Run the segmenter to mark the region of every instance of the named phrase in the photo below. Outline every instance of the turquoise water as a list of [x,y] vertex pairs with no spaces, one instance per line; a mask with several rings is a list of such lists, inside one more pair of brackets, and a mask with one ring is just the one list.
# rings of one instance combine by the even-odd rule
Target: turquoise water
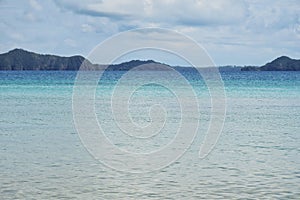
[[[76,72],[1,72],[0,73],[0,187],[1,199],[172,199],[208,199],[217,198],[236,199],[240,198],[257,199],[299,199],[300,191],[300,72],[222,72],[227,99],[227,112],[223,131],[213,151],[204,160],[198,157],[199,148],[209,121],[210,100],[208,90],[201,78],[192,71],[183,71],[182,73],[193,87],[201,106],[199,119],[201,124],[197,136],[191,146],[181,158],[165,168],[148,173],[134,174],[116,171],[95,160],[84,147],[75,128],[72,112],[72,96]],[[129,107],[133,123],[148,125],[151,121],[148,112],[150,105],[160,103],[167,111],[167,122],[161,135],[146,143],[131,143],[113,123],[114,119],[110,112],[110,99],[115,85],[124,72],[105,72],[96,93],[96,114],[108,137],[115,145],[130,151],[147,152],[164,146],[173,138],[180,120],[179,106],[173,93],[165,88],[154,84],[145,86],[133,93]],[[130,87],[131,83],[138,82],[145,72],[155,77],[169,72],[153,72],[139,71],[124,87]],[[184,92],[185,87],[170,77],[168,81]]]

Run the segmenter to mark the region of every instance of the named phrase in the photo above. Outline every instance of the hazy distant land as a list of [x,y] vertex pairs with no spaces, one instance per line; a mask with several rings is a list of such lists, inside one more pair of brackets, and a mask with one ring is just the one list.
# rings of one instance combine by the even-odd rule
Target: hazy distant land
[[270,62],[260,67],[255,67],[249,66],[241,68],[242,71],[300,71],[300,60],[292,59],[286,56],[281,56]]
[[[13,70],[68,70],[75,71],[82,67],[81,69],[88,70],[119,70],[126,71],[138,66],[147,64],[146,70],[166,70],[166,66],[170,67],[169,65],[151,60],[141,61],[143,60],[132,60],[128,62],[124,62],[119,64],[113,64],[109,65],[105,64],[94,64],[89,61],[82,56],[77,55],[68,57],[64,57],[55,55],[45,55],[27,51],[22,49],[15,49],[6,53],[0,54],[0,70],[4,70],[8,71]],[[230,66],[220,67],[221,70],[230,70],[253,71],[300,71],[300,60],[292,59],[286,56],[281,56],[270,62],[262,66],[246,66],[242,67],[238,66]],[[184,68],[180,66],[177,66],[173,68]]]

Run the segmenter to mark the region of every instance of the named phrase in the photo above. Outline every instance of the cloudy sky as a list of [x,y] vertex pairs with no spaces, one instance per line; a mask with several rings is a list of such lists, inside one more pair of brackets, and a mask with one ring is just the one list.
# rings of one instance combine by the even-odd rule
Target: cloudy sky
[[[46,53],[62,55],[70,55],[79,54],[86,56],[96,45],[117,33],[135,28],[156,27],[172,29],[191,37],[203,46],[217,65],[261,65],[281,55],[285,55],[300,59],[300,0],[187,0],[183,1],[179,0],[89,0],[85,1],[75,0],[0,0],[0,52],[6,52],[14,48],[22,48],[41,53]],[[175,64],[171,58],[162,58],[159,61]]]

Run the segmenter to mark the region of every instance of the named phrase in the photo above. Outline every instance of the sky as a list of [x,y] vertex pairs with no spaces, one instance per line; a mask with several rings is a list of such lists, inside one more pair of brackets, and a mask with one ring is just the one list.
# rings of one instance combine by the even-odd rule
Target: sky
[[[174,30],[191,38],[203,47],[216,65],[253,65],[260,66],[284,54],[292,58],[300,59],[300,0],[169,0],[55,0],[0,0],[0,54],[16,48],[21,48],[39,53],[55,54],[64,56],[77,55],[87,56],[95,46],[116,34],[133,29],[148,27],[166,28]],[[176,65],[182,64],[171,56],[163,56],[158,53],[148,52],[130,55],[124,60],[133,58],[152,59],[169,64]]]

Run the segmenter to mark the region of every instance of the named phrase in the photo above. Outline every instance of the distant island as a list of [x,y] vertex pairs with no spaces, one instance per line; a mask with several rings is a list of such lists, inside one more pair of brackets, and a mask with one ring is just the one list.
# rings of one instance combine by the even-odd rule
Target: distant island
[[163,69],[162,65],[168,66],[168,65],[156,62],[152,60],[143,61],[139,60],[134,60],[118,64],[107,65],[103,64],[93,64],[87,59],[83,57],[78,55],[69,57],[63,57],[55,55],[47,55],[39,54],[21,49],[15,49],[0,55],[0,70],[45,70],[70,70],[75,71],[80,69],[80,67],[85,70],[123,70],[129,70],[134,67],[147,64],[147,66],[150,70]]
[[241,68],[241,71],[300,71],[300,60],[294,59],[292,59],[286,56],[281,56],[270,62],[260,67],[249,66]]
[[[84,57],[80,56],[63,57],[52,55],[43,55],[31,52],[21,49],[15,49],[0,55],[0,70],[78,70],[81,65],[85,59]],[[88,60],[86,63],[91,65]]]
[[[67,57],[58,56],[56,55],[40,54],[28,51],[21,49],[15,49],[6,53],[0,54],[0,70],[5,70],[7,71],[14,70],[67,70],[76,71],[80,69],[89,70],[113,70],[124,71],[129,70],[137,66],[144,65],[148,65],[143,69],[150,70],[166,70],[166,66],[171,67],[169,65],[151,60],[141,61],[143,60],[133,60],[125,62],[118,64],[93,64],[87,59],[82,56],[78,55]],[[286,56],[282,56],[269,63],[268,63],[261,67],[253,66],[240,67],[234,66],[228,66],[220,67],[220,71],[235,71],[239,70],[244,71],[300,71],[300,60],[292,59]],[[174,69],[187,69],[188,67],[175,66]]]

